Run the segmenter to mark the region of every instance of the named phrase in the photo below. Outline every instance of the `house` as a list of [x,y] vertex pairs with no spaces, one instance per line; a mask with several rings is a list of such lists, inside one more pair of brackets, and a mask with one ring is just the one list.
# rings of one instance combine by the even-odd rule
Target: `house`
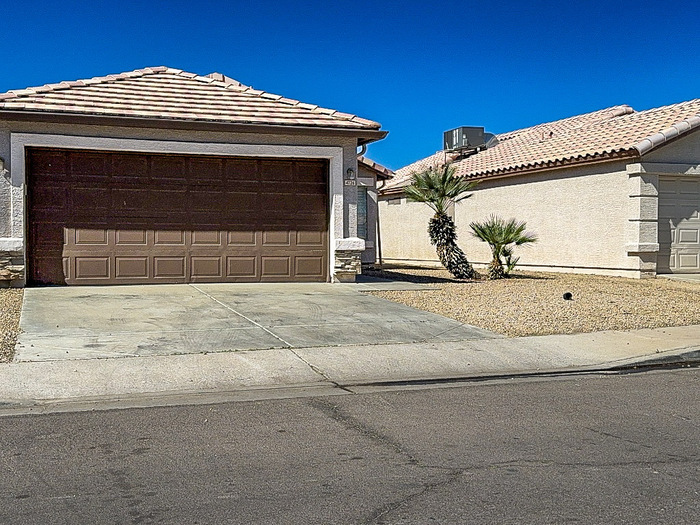
[[[113,75],[0,93],[0,272],[4,284],[102,284],[289,281],[354,281],[366,244],[358,236],[358,148],[387,135],[376,122],[254,89],[218,73],[203,76],[167,67],[153,67]],[[376,187],[364,174],[373,167],[360,163],[360,182]]]
[[450,161],[456,168],[456,174],[480,182],[472,197],[457,204],[453,211],[460,244],[472,262],[486,264],[490,259],[488,247],[471,236],[469,224],[493,214],[526,221],[528,228],[539,236],[538,243],[519,249],[520,267],[528,269],[637,277],[649,277],[665,273],[700,273],[700,99],[642,111],[623,105],[498,135],[489,145],[460,151],[441,151],[396,171],[395,176],[381,188],[379,209],[383,260],[388,262],[426,264],[437,262],[434,247],[429,244],[426,229],[431,213],[426,205],[406,202],[403,191],[414,172]]

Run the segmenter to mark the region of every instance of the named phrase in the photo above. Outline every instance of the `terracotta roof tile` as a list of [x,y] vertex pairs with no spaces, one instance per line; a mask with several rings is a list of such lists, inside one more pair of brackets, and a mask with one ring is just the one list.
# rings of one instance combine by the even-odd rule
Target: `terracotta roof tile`
[[[579,162],[594,161],[613,156],[639,156],[681,134],[700,127],[700,98],[677,104],[637,112],[628,106],[617,106],[594,112],[497,135],[499,142],[490,148],[454,161],[457,175],[475,178],[513,174],[534,169],[544,169]],[[397,190],[408,184],[413,173],[454,160],[450,153],[440,151],[396,171],[395,176],[385,187],[385,191]]]
[[254,89],[219,73],[203,76],[164,66],[159,66],[82,80],[50,84],[0,94],[0,115],[5,111],[27,111],[110,116],[135,116],[158,119],[178,119],[248,124],[319,127],[364,130],[379,130],[380,124],[366,119]]
[[360,155],[357,159],[359,165],[362,165],[371,170],[375,172],[379,178],[384,179],[389,179],[393,177],[393,171],[378,163],[364,156]]

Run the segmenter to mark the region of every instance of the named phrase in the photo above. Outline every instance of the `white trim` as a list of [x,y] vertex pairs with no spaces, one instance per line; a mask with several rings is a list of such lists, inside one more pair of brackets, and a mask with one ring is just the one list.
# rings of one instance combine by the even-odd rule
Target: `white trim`
[[700,175],[700,165],[684,163],[668,163],[646,162],[628,164],[626,169],[628,174],[639,174],[643,173],[665,175]]
[[[336,221],[336,217],[343,214],[343,148],[339,146],[315,146],[193,142],[141,139],[46,134],[25,133],[12,133],[10,142],[11,158],[11,180],[13,186],[24,187],[26,179],[25,147],[52,147],[66,149],[121,151],[148,153],[164,153],[202,155],[248,156],[278,158],[316,158],[329,160],[329,280],[333,281],[336,239],[343,238],[343,220]],[[22,213],[16,214],[17,219],[12,228],[12,236],[25,239],[24,248],[26,253],[25,209],[24,197],[21,202],[15,204],[22,208]]]
[[23,239],[19,238],[0,238],[0,250],[4,251],[17,252],[22,252],[24,248],[24,244]]

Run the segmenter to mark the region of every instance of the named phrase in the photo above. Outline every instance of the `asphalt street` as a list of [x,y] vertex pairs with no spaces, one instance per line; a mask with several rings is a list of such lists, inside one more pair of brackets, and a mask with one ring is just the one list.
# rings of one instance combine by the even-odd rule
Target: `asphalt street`
[[221,404],[2,417],[0,424],[0,524],[244,523],[267,524],[657,523],[696,524],[700,515],[700,369],[654,371],[627,375],[592,375],[550,379],[507,380],[340,396],[237,402]]

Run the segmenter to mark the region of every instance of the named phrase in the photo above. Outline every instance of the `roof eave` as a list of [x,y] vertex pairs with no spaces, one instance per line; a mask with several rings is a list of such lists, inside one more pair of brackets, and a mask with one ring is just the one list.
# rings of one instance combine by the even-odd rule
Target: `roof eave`
[[644,155],[654,149],[659,147],[696,129],[700,128],[700,115],[696,115],[688,118],[644,139],[634,146],[640,155]]
[[[545,171],[549,171],[582,165],[589,165],[612,162],[624,159],[640,159],[640,154],[635,148],[629,148],[592,156],[558,160],[545,163],[518,167],[510,169],[494,171],[482,172],[474,174],[467,174],[466,179],[478,181],[485,180],[498,179]],[[402,195],[404,189],[408,184],[397,187],[388,188],[380,192],[381,196]]]
[[389,132],[378,129],[350,128],[316,126],[307,126],[272,124],[252,124],[206,120],[130,117],[131,116],[102,115],[40,111],[21,111],[0,109],[0,120],[4,120],[28,122],[47,122],[77,124],[174,129],[182,129],[204,131],[223,131],[249,133],[326,135],[356,137],[358,141],[358,145],[367,144],[383,139]]

